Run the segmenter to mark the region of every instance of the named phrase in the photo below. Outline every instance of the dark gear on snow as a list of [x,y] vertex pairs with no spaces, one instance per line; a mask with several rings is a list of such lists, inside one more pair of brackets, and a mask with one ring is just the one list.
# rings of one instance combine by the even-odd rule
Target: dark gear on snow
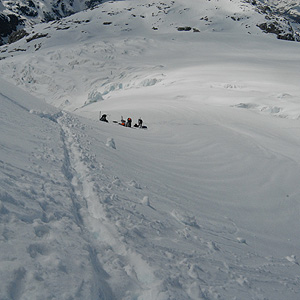
[[100,121],[107,122],[109,121],[106,119],[107,115],[105,114],[103,114],[100,119]]
[[142,126],[143,122],[141,118],[139,118],[138,121],[138,127],[141,128],[142,128],[143,124]]
[[130,118],[128,118],[126,123],[126,127],[131,127],[132,119]]
[[127,125],[126,124],[126,122],[123,118],[123,116],[121,116],[121,120],[119,124],[123,126]]

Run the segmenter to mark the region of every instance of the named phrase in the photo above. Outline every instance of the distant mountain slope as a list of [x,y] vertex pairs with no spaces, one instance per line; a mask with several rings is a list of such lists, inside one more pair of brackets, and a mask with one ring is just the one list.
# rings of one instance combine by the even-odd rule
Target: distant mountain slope
[[267,6],[276,13],[286,17],[295,22],[299,24],[300,22],[300,1],[298,0],[292,0],[294,1],[288,0],[260,0],[259,2],[263,3],[262,4]]
[[80,0],[45,0],[41,1],[37,0],[20,0],[10,1],[2,0],[0,3],[0,45],[8,41],[4,39],[19,28],[23,27],[27,24],[52,21],[71,15],[75,13],[92,7],[104,1],[101,0],[88,0],[84,1]]
[[[212,18],[219,19],[220,12],[223,13],[229,8],[227,17],[235,21],[247,22],[247,19],[252,19],[252,16],[246,13],[239,14],[235,12],[230,14],[232,6],[243,7],[249,12],[252,11],[258,13],[263,18],[255,24],[262,30],[267,33],[276,34],[279,39],[292,40],[299,40],[299,30],[300,10],[299,1],[286,1],[264,0],[258,1],[254,0],[218,1],[206,1],[197,2],[197,4],[204,13],[208,6],[212,9],[210,15],[197,15],[205,22],[210,23]],[[89,0],[85,1],[75,0],[46,0],[42,1],[32,0],[22,0],[10,1],[2,0],[0,7],[0,45],[9,42],[13,42],[21,36],[14,33],[18,29],[25,27],[29,24],[52,21],[61,19],[83,10],[92,8],[107,1],[101,0]],[[172,7],[176,6],[177,1],[151,2],[152,3],[140,1],[140,5],[149,8],[156,7],[162,10],[153,11],[153,17],[157,13],[162,21],[167,11],[172,11]],[[117,2],[117,6],[125,7],[129,8],[134,5],[135,1],[108,1],[111,3]],[[195,1],[190,3],[186,1],[186,6],[181,13],[186,13],[190,8],[195,6]],[[181,30],[188,30],[189,26],[187,26]],[[12,33],[15,35],[10,39],[8,38]],[[158,29],[154,24],[153,29]]]
[[94,6],[104,1],[102,0],[88,0],[84,1],[80,0],[26,0],[20,0],[10,1],[2,0],[2,4],[7,10],[26,19],[35,21],[49,21],[64,17]]
[[[154,66],[148,68],[148,75],[139,81],[134,78],[134,74],[148,67],[136,64],[135,60],[131,58],[143,54],[157,51],[157,44],[159,39],[177,40],[183,43],[190,38],[194,40],[201,39],[204,33],[212,34],[213,39],[228,34],[237,37],[237,40],[243,40],[250,36],[266,36],[261,29],[267,32],[275,32],[270,37],[285,39],[293,39],[293,30],[288,22],[284,19],[267,18],[269,12],[262,13],[262,6],[234,0],[213,1],[202,1],[201,5],[193,0],[159,1],[150,3],[144,0],[131,0],[127,1],[111,1],[103,3],[93,9],[89,9],[59,20],[40,24],[20,30],[15,38],[17,42],[0,47],[1,68],[7,80],[22,85],[25,89],[43,99],[47,88],[47,101],[52,104],[72,110],[77,109],[89,103],[98,101],[105,98],[115,90],[154,84],[161,81],[163,77],[160,73],[160,67]],[[189,48],[182,55],[188,55]],[[130,69],[127,64],[130,59]],[[117,69],[122,70],[119,75]]]
[[264,29],[262,24],[261,28],[266,31],[273,33],[279,33],[279,39],[281,34],[279,31],[282,30],[279,25],[282,20],[285,24],[286,23],[292,36],[285,35],[286,39],[291,40],[295,40],[300,41],[300,1],[298,0],[293,1],[289,0],[277,1],[279,0],[263,0],[253,1],[249,0],[253,5],[257,7],[260,12],[266,15],[266,20],[268,20],[267,25]]

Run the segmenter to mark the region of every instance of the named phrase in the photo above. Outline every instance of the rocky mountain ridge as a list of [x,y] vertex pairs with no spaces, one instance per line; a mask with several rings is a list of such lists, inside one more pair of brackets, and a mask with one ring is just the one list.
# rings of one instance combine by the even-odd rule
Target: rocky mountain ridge
[[[25,36],[25,32],[17,32],[29,26],[34,24],[60,20],[73,14],[87,9],[91,9],[108,1],[98,0],[88,0],[84,1],[78,0],[24,0],[10,1],[2,0],[0,3],[0,44],[12,43]],[[255,0],[243,0],[239,2],[241,6],[246,5],[262,16],[261,20],[256,22],[256,26],[266,33],[275,34],[278,39],[296,41],[300,41],[300,5],[299,1]],[[243,17],[234,14],[229,17],[236,22],[243,21]],[[187,31],[194,29],[189,26],[183,26],[178,30]],[[166,6],[164,2],[156,3],[163,7]],[[216,1],[216,15],[218,15],[218,5]],[[149,7],[154,4],[148,3]],[[118,1],[109,1],[111,3]]]
[[[288,40],[292,40],[299,41],[300,39],[299,30],[300,32],[300,0],[293,1],[287,0],[282,1],[274,0],[249,0],[248,2],[255,6],[260,13],[265,14],[266,23],[258,24],[259,28],[266,32],[271,33],[277,34],[278,38],[282,38]],[[286,24],[286,28],[285,31],[282,27],[282,24]]]

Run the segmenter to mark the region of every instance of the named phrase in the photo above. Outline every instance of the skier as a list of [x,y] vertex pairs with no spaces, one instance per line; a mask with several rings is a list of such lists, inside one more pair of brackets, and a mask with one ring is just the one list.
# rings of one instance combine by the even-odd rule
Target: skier
[[127,125],[126,124],[126,121],[124,120],[123,116],[121,116],[121,120],[119,124],[123,126]]
[[100,119],[100,121],[107,122],[109,121],[106,119],[107,115],[105,114],[103,114]]
[[132,119],[130,118],[128,118],[126,123],[126,127],[131,127]]
[[147,126],[143,125],[143,121],[140,117],[138,120],[138,123],[135,123],[134,126],[136,128],[147,129]]
[[142,126],[143,122],[141,118],[139,118],[138,121],[138,127],[141,128],[142,128],[143,124]]

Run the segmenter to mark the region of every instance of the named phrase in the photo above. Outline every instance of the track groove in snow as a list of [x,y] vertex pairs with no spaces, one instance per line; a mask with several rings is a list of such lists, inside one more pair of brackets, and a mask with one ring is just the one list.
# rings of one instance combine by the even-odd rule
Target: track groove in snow
[[[110,294],[105,296],[105,299],[118,299],[125,293],[126,297],[124,299],[135,297],[141,299],[145,299],[151,295],[149,299],[152,299],[156,289],[156,279],[152,269],[147,262],[143,260],[142,256],[122,242],[121,236],[114,225],[108,217],[109,213],[106,203],[117,195],[110,193],[109,189],[104,186],[100,186],[99,183],[108,182],[108,178],[104,178],[104,174],[99,174],[103,167],[89,154],[89,150],[85,145],[84,136],[74,132],[74,128],[81,126],[78,120],[65,113],[58,120],[62,130],[62,138],[64,146],[65,160],[63,171],[66,177],[69,181],[75,194],[74,205],[77,217],[81,227],[87,229],[91,243],[95,248],[90,248],[92,266],[95,266],[95,281],[103,279],[103,272],[105,272],[97,261],[105,262],[109,272],[119,272],[122,277],[117,295]],[[101,250],[109,253],[107,258]],[[107,259],[111,261],[113,270],[110,269],[110,264]],[[101,289],[100,283],[97,289]],[[103,290],[110,290],[108,287]],[[82,203],[79,208],[79,203]],[[107,280],[109,284],[109,277]]]

